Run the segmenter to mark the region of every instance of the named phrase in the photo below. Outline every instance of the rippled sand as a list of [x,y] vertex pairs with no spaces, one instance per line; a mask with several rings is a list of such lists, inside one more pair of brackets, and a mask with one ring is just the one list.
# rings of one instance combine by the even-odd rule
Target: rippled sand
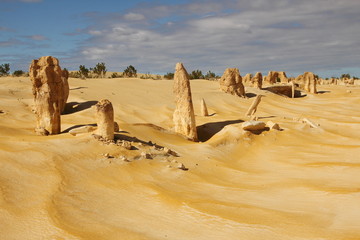
[[[0,78],[0,185],[0,239],[162,239],[285,239],[333,239],[339,240],[360,239],[360,86],[318,86],[321,93],[291,100],[268,92],[260,104],[257,114],[263,121],[278,122],[284,131],[268,131],[248,137],[237,136],[233,130],[245,120],[244,114],[254,98],[242,99],[219,91],[217,82],[198,80],[191,82],[196,115],[200,113],[200,99],[205,98],[211,117],[196,117],[201,143],[193,143],[160,128],[171,130],[174,106],[172,92],[172,81],[129,79],[70,79],[70,108],[62,118],[62,131],[79,125],[96,123],[91,106],[104,97],[114,104],[115,118],[122,131],[117,137],[135,137],[144,142],[150,141],[179,153],[179,157],[163,156],[126,162],[119,159],[121,155],[135,158],[141,154],[141,150],[128,150],[112,145],[103,145],[88,134],[73,136],[67,133],[46,137],[36,136],[34,132],[35,117],[31,110],[32,100],[30,79],[26,78]],[[319,124],[321,128],[312,128],[298,120],[305,117]],[[183,171],[176,168],[176,162],[184,164],[189,170]],[[105,152],[116,157],[109,159],[104,157]],[[255,89],[247,88],[248,92],[258,93]]]

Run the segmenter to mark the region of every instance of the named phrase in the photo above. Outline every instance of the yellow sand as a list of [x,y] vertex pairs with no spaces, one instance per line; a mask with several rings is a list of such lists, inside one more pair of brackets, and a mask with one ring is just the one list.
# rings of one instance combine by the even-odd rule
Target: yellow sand
[[[74,108],[62,117],[62,131],[76,126],[95,123],[94,113],[90,106],[105,97],[113,103],[116,119],[122,131],[117,137],[135,137],[144,142],[152,141],[160,146],[169,148],[178,153],[181,157],[163,156],[126,162],[118,157],[138,158],[143,150],[129,150],[113,145],[105,145],[92,138],[90,133],[72,136],[68,133],[52,136],[36,136],[33,130],[35,126],[35,115],[31,112],[32,99],[30,79],[24,77],[16,78],[0,78],[1,89],[0,114],[0,239],[8,240],[15,239],[103,239],[180,239],[262,239],[332,239],[341,240],[360,239],[360,87],[332,86],[319,86],[320,94],[294,99],[289,99],[269,93],[262,100],[256,114],[260,120],[278,122],[284,131],[266,131],[259,135],[239,136],[233,131],[246,119],[244,115],[254,98],[243,99],[220,92],[217,82],[198,80],[191,82],[197,124],[202,143],[194,143],[155,126],[171,131],[174,106],[171,80],[115,79],[70,79],[70,96],[68,101]],[[200,117],[200,99],[205,98],[211,117]],[[305,117],[321,126],[313,129],[298,120]],[[178,163],[183,163],[189,170],[183,171],[176,168]],[[115,157],[108,159],[104,157],[105,152]],[[255,89],[247,88],[247,92],[258,93]]]

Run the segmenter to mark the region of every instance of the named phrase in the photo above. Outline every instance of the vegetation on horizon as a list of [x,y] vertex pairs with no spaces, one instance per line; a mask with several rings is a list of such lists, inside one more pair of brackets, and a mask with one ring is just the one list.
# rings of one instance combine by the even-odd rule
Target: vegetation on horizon
[[0,76],[8,76],[10,73],[10,65],[9,63],[5,63],[5,64],[0,65]]
[[130,65],[124,70],[124,76],[129,77],[137,77],[137,71],[134,66]]

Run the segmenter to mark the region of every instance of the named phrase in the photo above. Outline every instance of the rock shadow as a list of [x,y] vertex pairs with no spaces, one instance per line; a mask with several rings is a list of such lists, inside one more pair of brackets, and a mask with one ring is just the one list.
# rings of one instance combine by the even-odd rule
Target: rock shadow
[[77,112],[82,111],[91,107],[96,104],[97,104],[98,101],[87,101],[85,102],[80,103],[78,102],[70,102],[66,104],[64,112],[61,114],[64,115],[71,114]]
[[317,91],[318,94],[330,93],[332,91]]
[[227,120],[229,121],[215,122],[208,123],[198,126],[197,129],[198,137],[199,141],[204,142],[205,142],[208,140],[217,133],[221,131],[224,127],[228,125],[240,123],[245,122],[242,120]]
[[70,130],[85,126],[92,126],[96,127],[98,125],[95,123],[93,124],[83,124],[75,125],[66,129],[61,132],[62,133],[68,133]]
[[70,91],[73,90],[77,90],[87,88],[89,87],[77,87],[75,88],[69,89]]
[[246,97],[248,98],[252,98],[257,96],[257,94],[253,93],[245,93]]

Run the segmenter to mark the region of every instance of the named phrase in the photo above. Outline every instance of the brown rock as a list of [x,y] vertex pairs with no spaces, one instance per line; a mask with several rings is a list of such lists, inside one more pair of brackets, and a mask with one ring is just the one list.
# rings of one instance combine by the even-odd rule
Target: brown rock
[[285,72],[277,72],[278,74],[278,78],[279,78],[281,83],[288,83],[289,81],[287,77]]
[[317,92],[316,86],[317,84],[317,80],[315,79],[315,75],[311,72],[305,72],[304,74],[300,75],[295,79],[295,83],[299,85],[301,89],[302,89],[310,93],[316,94]]
[[245,91],[244,86],[242,83],[242,77],[241,77],[238,69],[236,68],[227,68],[224,73],[219,82],[220,82],[220,89],[226,93],[230,93],[230,94],[239,96],[240,97],[245,97]]
[[252,79],[251,78],[251,82],[253,86],[254,87],[260,89],[262,88],[262,80],[263,78],[261,73],[259,72],[258,71]]
[[271,130],[281,130],[281,129],[278,123],[275,123],[271,121],[269,121],[266,123],[266,127],[267,127]]
[[250,73],[246,74],[243,78],[242,81],[245,85],[245,83],[250,83],[252,78],[252,74]]
[[97,125],[98,126],[97,133],[98,135],[107,140],[113,140],[114,138],[114,114],[113,107],[110,101],[106,99],[102,99],[104,100],[99,101],[95,106]]
[[179,133],[185,136],[189,139],[193,141],[198,141],[197,131],[196,127],[195,118],[192,100],[190,85],[188,74],[182,63],[177,63],[174,76],[174,83],[173,92],[175,96],[176,108],[173,115],[173,119],[175,126],[175,132]]
[[267,78],[266,76],[266,80],[269,84],[273,84],[277,82],[278,76],[278,72],[274,71],[269,71]]
[[61,125],[60,114],[64,109],[69,93],[69,87],[67,79],[68,77],[68,72],[61,69],[58,59],[50,56],[46,56],[37,60],[33,60],[30,66],[29,74],[33,87],[32,89],[34,97],[35,112],[37,117],[37,129],[45,129],[51,134],[59,134],[61,130]]

